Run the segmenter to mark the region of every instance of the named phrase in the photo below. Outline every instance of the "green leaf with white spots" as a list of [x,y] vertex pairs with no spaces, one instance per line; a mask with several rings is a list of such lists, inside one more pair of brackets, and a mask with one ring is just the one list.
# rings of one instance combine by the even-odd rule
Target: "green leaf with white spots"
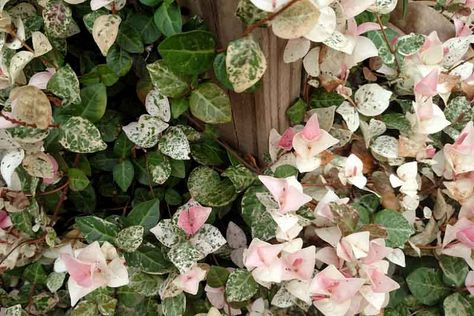
[[181,128],[173,126],[168,128],[162,136],[159,141],[158,147],[161,152],[166,155],[173,159],[180,160],[189,160],[190,148],[189,142],[185,134]]
[[163,219],[154,227],[150,230],[160,242],[166,247],[170,248],[182,240],[185,239],[185,235],[183,231],[173,223],[171,219]]
[[239,165],[228,167],[222,174],[222,176],[227,177],[231,180],[235,188],[237,193],[242,192],[254,183],[256,179],[256,175],[254,173],[244,166],[239,164]]
[[464,259],[456,257],[446,256],[442,255],[439,259],[439,265],[443,272],[443,279],[444,283],[450,286],[456,287],[460,287],[464,285],[467,275],[469,271],[469,268],[467,264]]
[[[395,65],[395,56],[391,52],[390,48],[386,42],[383,33],[379,30],[375,30],[373,31],[369,31],[364,35],[369,38],[374,44],[378,50],[379,56],[382,60],[384,64],[391,65]],[[387,37],[390,42],[394,39],[400,35],[397,32],[389,28],[385,28],[385,33]]]
[[290,39],[298,38],[306,35],[311,32],[318,20],[320,14],[319,10],[312,0],[303,0],[295,3],[286,10],[277,15],[272,21],[272,29],[275,35],[281,38]]
[[166,129],[169,125],[158,118],[147,114],[142,114],[137,122],[130,123],[122,128],[125,133],[130,141],[139,146],[145,148],[150,148],[154,146],[158,143],[160,134]]
[[159,60],[146,66],[149,72],[152,84],[159,89],[160,93],[165,96],[176,98],[184,95],[190,88],[186,78],[173,72],[165,63],[163,60]]
[[460,293],[454,293],[444,299],[443,303],[444,315],[447,316],[468,316],[474,314],[474,304],[464,296]]
[[442,275],[441,271],[434,269],[426,267],[422,267],[415,270],[408,275],[406,279],[407,284],[411,292],[420,303],[427,305],[432,306],[439,302],[448,295],[451,291],[447,286],[443,284],[442,279]]
[[199,250],[198,250],[190,243],[186,241],[177,244],[171,247],[168,253],[168,257],[169,259],[181,273],[187,272],[196,262],[204,257]]
[[83,300],[77,304],[75,308],[71,311],[70,315],[73,316],[96,316],[98,312],[97,307],[97,305],[93,302],[87,300]]
[[66,121],[60,128],[61,133],[59,141],[62,146],[72,152],[79,153],[90,153],[105,150],[107,146],[102,140],[99,130],[88,120],[77,116],[73,116]]
[[16,304],[18,305],[11,306],[5,309],[5,316],[22,316],[23,314],[23,310],[21,304]]
[[206,71],[211,67],[215,53],[215,49],[216,43],[214,37],[210,32],[199,30],[195,30],[193,31],[175,34],[167,38],[160,43],[158,47],[158,50],[163,59],[170,68],[179,73],[190,74],[198,74]]
[[186,310],[186,296],[182,293],[178,295],[173,297],[170,297],[163,299],[162,303],[162,307],[163,315],[166,316],[179,316],[184,315],[184,314]]
[[119,231],[119,227],[115,224],[98,217],[94,216],[85,216],[83,217],[76,217],[76,223],[83,236],[84,236],[88,243],[91,243],[95,241],[107,241],[113,244],[116,238]]
[[254,279],[249,271],[241,269],[236,269],[230,274],[226,283],[225,292],[228,302],[242,302],[250,299],[257,293],[258,289],[258,285]]
[[76,74],[72,68],[68,64],[58,69],[48,82],[47,89],[52,93],[58,97],[62,99],[62,105],[67,106],[73,104],[78,104],[81,102],[80,89],[79,81]]
[[215,84],[210,82],[201,84],[191,93],[190,102],[190,109],[192,114],[203,122],[212,124],[227,123],[231,121],[232,117],[230,100],[228,96],[220,87]]
[[387,230],[388,234],[386,241],[387,247],[404,247],[405,243],[409,238],[415,232],[414,229],[401,213],[390,209],[386,209],[376,213],[374,223],[381,225]]
[[275,222],[266,208],[259,200],[256,195],[258,193],[262,193],[267,192],[263,186],[252,186],[247,189],[242,198],[241,204],[242,212],[242,217],[246,223],[251,228],[252,238],[258,238],[265,241],[275,237],[277,226]]
[[194,169],[191,173],[188,179],[188,188],[192,197],[201,204],[213,207],[225,206],[231,202],[236,198],[236,193],[233,183],[228,179],[222,179],[217,172],[210,168],[201,166]]
[[127,252],[134,252],[142,244],[143,240],[144,231],[144,227],[140,225],[134,225],[136,226],[131,226],[123,229],[118,233],[115,239],[115,244],[121,249]]
[[89,184],[90,182],[86,175],[81,169],[75,168],[69,168],[68,171],[69,184],[69,188],[74,191],[81,191],[85,189]]
[[196,233],[196,234],[191,237],[190,242],[204,257],[216,251],[225,244],[226,244],[226,240],[220,232],[216,227],[209,224],[204,224]]
[[421,34],[420,34],[410,33],[412,34],[405,35],[398,38],[396,46],[397,51],[403,56],[410,56],[414,54],[420,50],[423,45],[425,41],[425,37]]
[[146,161],[148,170],[152,177],[152,181],[157,184],[161,184],[165,183],[167,179],[171,176],[172,172],[171,164],[170,163],[169,158],[158,152],[152,152],[148,154]]
[[231,82],[234,89],[238,93],[243,92],[258,82],[265,72],[267,66],[265,57],[257,42],[249,36],[235,40],[229,43],[226,56],[226,67],[229,80]]
[[116,182],[123,192],[126,192],[129,187],[131,184],[134,178],[134,169],[133,165],[130,160],[125,160],[115,165],[113,169],[113,177],[115,182],[115,184]]
[[163,282],[163,280],[160,276],[148,274],[140,272],[135,272],[130,277],[130,282],[128,286],[133,290],[138,293],[147,297],[151,297],[157,295],[160,288]]
[[155,11],[154,16],[154,21],[159,30],[166,36],[170,36],[175,34],[181,32],[182,24],[182,19],[181,14],[180,7],[174,3],[163,2],[159,8]]
[[382,115],[382,120],[385,124],[388,130],[389,129],[395,129],[401,131],[406,134],[410,132],[411,130],[411,125],[407,118],[406,118],[404,114],[400,113],[388,113]]
[[474,113],[471,106],[471,102],[468,101],[465,96],[457,96],[449,101],[447,106],[444,111],[445,116],[447,120],[448,120],[452,123],[451,127],[457,130],[463,129],[466,124],[474,119]]
[[46,35],[53,37],[66,38],[79,33],[80,29],[74,20],[73,20],[71,8],[63,1],[48,1],[42,13]]
[[167,259],[165,255],[160,248],[149,246],[140,246],[136,251],[128,253],[124,253],[124,256],[128,265],[131,267],[137,268],[144,273],[157,274],[159,275],[168,273],[173,270],[172,263]]
[[119,15],[108,14],[106,15],[102,15],[95,19],[92,31],[93,38],[100,50],[103,56],[107,56],[107,53],[114,43],[117,37],[119,31],[119,27],[121,23],[121,19]]
[[46,285],[49,291],[53,293],[57,292],[62,286],[64,282],[66,276],[66,272],[51,272],[48,276],[47,278]]

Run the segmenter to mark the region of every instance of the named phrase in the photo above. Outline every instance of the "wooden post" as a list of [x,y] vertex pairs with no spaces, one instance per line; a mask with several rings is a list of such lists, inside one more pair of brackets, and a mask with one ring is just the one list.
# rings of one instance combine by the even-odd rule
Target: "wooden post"
[[[270,129],[274,128],[282,133],[288,126],[285,110],[300,96],[302,71],[301,61],[286,65],[283,61],[283,52],[287,41],[280,39],[273,35],[271,29],[261,29],[254,32],[267,59],[267,69],[262,81],[262,87],[254,94],[244,93],[238,94],[228,90],[232,105],[233,122],[222,127],[221,131],[224,139],[242,153],[249,153],[261,160],[268,149],[268,137]],[[218,38],[219,47],[226,47],[229,42],[240,37],[244,31],[245,27],[235,13],[239,0],[181,0],[180,4],[188,8],[194,13],[202,17]]]

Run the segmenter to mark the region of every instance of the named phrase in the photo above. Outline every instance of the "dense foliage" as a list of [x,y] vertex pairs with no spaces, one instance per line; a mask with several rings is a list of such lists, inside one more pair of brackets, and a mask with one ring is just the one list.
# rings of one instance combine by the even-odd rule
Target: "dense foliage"
[[[472,0],[440,0],[422,5],[436,21],[446,22],[449,29],[441,35],[404,32],[388,22],[393,10],[403,19],[413,13],[419,4],[393,0],[240,0],[236,13],[247,27],[241,36],[222,48],[201,17],[191,15],[173,0],[1,0],[0,5],[0,105],[0,171],[1,175],[0,224],[0,315],[166,315],[359,315],[474,315],[474,200],[474,79],[472,19]],[[284,131],[257,131],[269,134],[269,152],[264,163],[244,158],[219,138],[217,124],[232,122],[232,110],[227,90],[248,94],[258,90],[268,62],[253,33],[260,27],[270,27],[275,35],[288,40],[283,56],[284,63],[303,61],[306,79],[302,97],[287,109],[288,118],[293,126]]]

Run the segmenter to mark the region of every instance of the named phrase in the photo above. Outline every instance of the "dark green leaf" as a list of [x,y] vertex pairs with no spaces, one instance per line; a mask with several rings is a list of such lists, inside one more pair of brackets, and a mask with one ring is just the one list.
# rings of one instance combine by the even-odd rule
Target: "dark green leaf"
[[135,225],[140,225],[144,227],[146,231],[147,231],[153,227],[157,224],[160,217],[160,202],[157,198],[149,201],[142,202],[134,206],[133,208],[126,218],[126,222],[128,226]]
[[115,165],[113,171],[113,177],[115,182],[116,182],[123,192],[126,192],[133,180],[134,176],[134,169],[133,164],[129,161],[131,160],[125,160]]
[[175,3],[169,4],[164,3],[154,12],[154,21],[160,31],[166,36],[170,36],[180,32],[182,27],[182,21],[180,8]]
[[386,241],[388,247],[403,247],[411,235],[415,232],[413,228],[410,224],[401,213],[390,209],[386,209],[376,213],[374,223],[379,224],[385,227],[388,233],[388,237]]
[[290,107],[289,107],[286,113],[290,121],[291,125],[295,125],[301,123],[304,119],[304,114],[305,116],[307,106],[305,102],[300,98]]
[[215,288],[219,288],[225,286],[226,283],[230,273],[226,268],[219,266],[211,266],[209,271],[207,275],[207,284],[211,287]]
[[425,267],[421,267],[410,273],[406,279],[409,288],[411,292],[416,298],[420,302],[423,304],[432,306],[439,302],[450,293],[450,289],[443,284],[441,271],[430,268]]
[[129,53],[123,49],[117,46],[113,46],[108,52],[106,59],[107,65],[110,69],[114,71],[117,76],[125,76],[130,70],[133,64],[133,60]]
[[125,23],[120,26],[116,41],[116,42],[121,48],[130,53],[142,53],[144,50],[144,45],[140,33],[135,29],[128,24]]
[[119,231],[119,227],[115,224],[98,217],[94,216],[86,216],[82,217],[77,217],[76,222],[82,234],[89,243],[96,241],[106,241],[114,243],[116,235]]
[[129,266],[137,268],[146,273],[157,274],[164,274],[170,272],[173,268],[172,264],[168,260],[163,252],[158,248],[153,247],[149,246],[143,246],[134,252],[124,254],[126,261]]
[[69,168],[68,170],[69,184],[69,188],[74,191],[81,191],[85,189],[89,184],[90,182],[89,180],[82,170],[75,168]]
[[226,67],[226,54],[224,53],[219,53],[219,54],[215,56],[214,63],[213,62],[214,73],[217,79],[225,88],[230,89],[232,90],[233,88],[232,84],[229,80]]
[[107,104],[107,96],[106,87],[101,83],[91,85],[87,86],[81,90],[81,104],[75,107],[75,114],[89,120],[94,123],[99,121],[101,119],[105,112]]

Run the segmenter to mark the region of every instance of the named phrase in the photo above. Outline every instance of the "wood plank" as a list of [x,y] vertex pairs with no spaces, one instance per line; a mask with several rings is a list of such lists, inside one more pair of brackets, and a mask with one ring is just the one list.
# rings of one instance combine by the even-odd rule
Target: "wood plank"
[[[288,125],[285,110],[300,96],[302,71],[301,63],[284,64],[283,59],[283,52],[287,41],[275,37],[270,29],[261,29],[253,33],[258,40],[267,59],[268,67],[262,81],[262,87],[254,94],[244,93],[238,94],[232,91],[227,91],[232,102],[233,122],[220,127],[222,137],[243,154],[249,153],[261,160],[268,149],[268,136],[271,128],[275,128],[281,133]],[[239,38],[245,28],[235,13],[239,0],[182,0],[178,2],[190,9],[193,13],[201,16],[218,38],[219,47],[226,47],[230,41]]]

